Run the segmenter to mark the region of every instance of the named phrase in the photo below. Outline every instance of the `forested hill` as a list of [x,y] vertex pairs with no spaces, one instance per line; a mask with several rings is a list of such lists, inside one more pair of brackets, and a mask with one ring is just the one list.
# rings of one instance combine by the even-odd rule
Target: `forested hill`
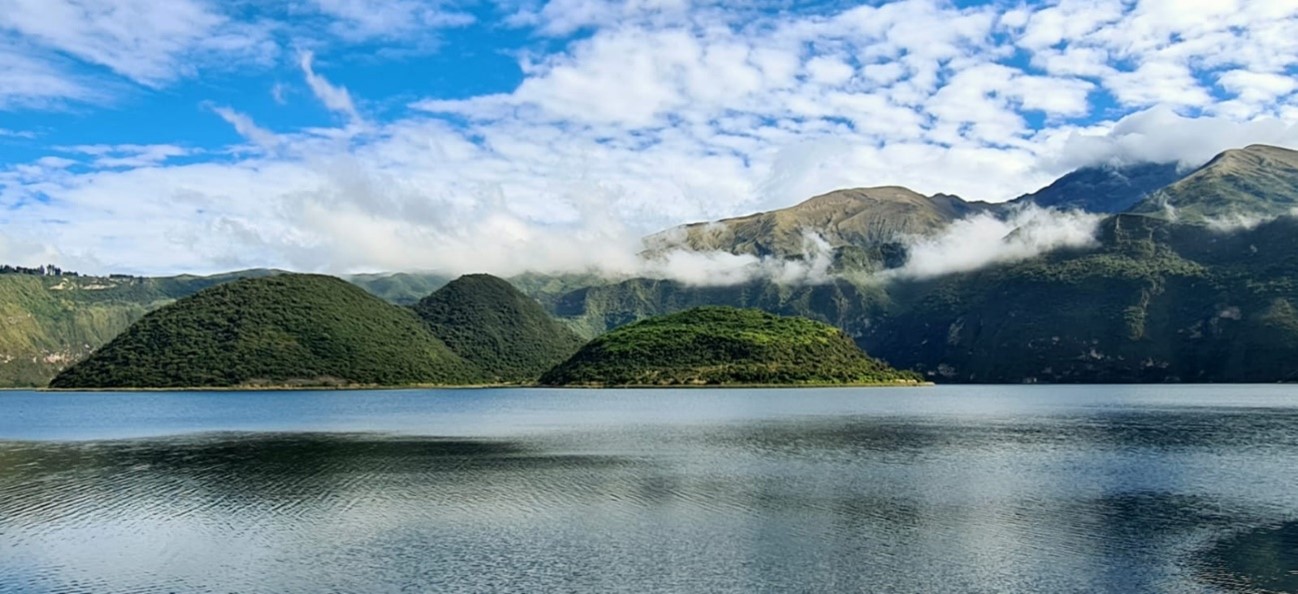
[[477,274],[460,277],[418,302],[413,308],[430,330],[454,351],[477,366],[495,382],[530,382],[574,353],[585,342],[571,330],[554,320],[535,300],[521,292],[505,280],[487,274]]
[[623,385],[643,386],[759,384],[766,385],[915,384],[919,376],[896,370],[867,356],[840,329],[804,318],[782,317],[757,310],[719,307],[704,307],[634,323],[614,330],[588,343],[572,357],[542,377],[542,385],[614,386]]
[[484,382],[483,374],[436,339],[410,310],[389,304],[342,280],[320,275],[283,274],[269,277],[240,280],[208,289],[148,314],[87,359],[60,373],[50,385],[56,388],[219,387],[259,385],[367,385],[464,384]]

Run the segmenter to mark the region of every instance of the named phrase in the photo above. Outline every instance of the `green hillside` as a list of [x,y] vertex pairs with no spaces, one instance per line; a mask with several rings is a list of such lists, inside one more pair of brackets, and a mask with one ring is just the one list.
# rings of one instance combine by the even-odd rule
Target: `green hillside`
[[272,275],[279,271],[257,269],[207,277],[187,276],[156,278],[129,277],[43,276],[23,274],[0,274],[0,387],[43,387],[60,371],[109,341],[151,310],[208,287],[235,279]]
[[442,275],[422,273],[376,273],[347,276],[345,280],[362,288],[388,302],[401,305],[413,305],[424,297],[446,285],[450,279]]
[[575,355],[540,378],[543,385],[619,385],[838,384],[914,383],[919,376],[897,371],[867,356],[843,332],[829,325],[802,318],[781,317],[757,310],[719,307],[705,307],[642,321],[612,331],[583,346]]
[[568,328],[554,320],[536,301],[522,293],[508,282],[488,274],[464,275],[414,305],[414,310],[433,332],[454,351],[483,370],[495,382],[532,382],[545,371],[572,355],[585,342]]
[[1287,217],[1230,234],[1146,217],[1124,215],[1108,220],[1102,229],[1099,249],[1051,255],[1026,262],[897,287],[892,294],[904,306],[875,324],[860,342],[892,363],[922,370],[941,380],[969,382],[1265,382],[1298,380],[1298,220]]
[[338,278],[315,275],[286,274],[263,278],[242,280],[211,288],[150,313],[85,360],[59,374],[50,385],[59,388],[212,387],[251,385],[324,385],[355,384],[387,385],[472,383],[481,381],[481,373],[434,338],[412,312],[389,304]]
[[844,280],[817,286],[785,287],[764,280],[731,287],[697,287],[669,281],[635,280],[573,292],[557,301],[556,313],[591,327],[611,327],[707,304],[743,306],[826,321],[848,332],[865,351],[896,367],[919,370],[932,380],[947,382],[1221,382],[1298,381],[1298,218],[1283,217],[1256,227],[1228,232],[1146,216],[1120,215],[1106,220],[1098,231],[1098,247],[1059,251],[1026,261],[925,280],[897,280],[884,284],[855,285]]

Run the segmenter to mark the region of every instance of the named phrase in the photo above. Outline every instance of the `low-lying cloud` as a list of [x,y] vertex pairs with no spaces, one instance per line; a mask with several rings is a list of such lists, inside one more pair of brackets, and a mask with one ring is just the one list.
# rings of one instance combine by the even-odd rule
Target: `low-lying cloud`
[[885,273],[890,278],[928,278],[947,274],[970,271],[991,265],[1026,260],[1057,249],[1094,245],[1097,227],[1104,215],[1073,211],[1062,212],[1028,205],[1005,218],[982,214],[956,221],[935,236],[914,238],[908,243],[909,257],[904,267]]

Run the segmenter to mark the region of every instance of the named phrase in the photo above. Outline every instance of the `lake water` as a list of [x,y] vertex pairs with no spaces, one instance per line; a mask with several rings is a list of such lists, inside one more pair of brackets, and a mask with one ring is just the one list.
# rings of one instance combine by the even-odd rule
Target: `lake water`
[[637,390],[435,390],[366,392],[61,394],[0,391],[0,592],[164,593],[510,592],[1298,592],[1298,388],[1283,386],[949,386],[923,389]]

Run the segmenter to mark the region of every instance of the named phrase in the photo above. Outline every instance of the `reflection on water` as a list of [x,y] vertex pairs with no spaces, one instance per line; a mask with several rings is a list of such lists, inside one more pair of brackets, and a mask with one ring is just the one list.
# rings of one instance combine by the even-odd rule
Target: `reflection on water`
[[1231,590],[1262,592],[1298,592],[1298,522],[1288,522],[1279,526],[1250,530],[1221,541],[1204,556],[1205,577],[1211,581]]
[[[174,436],[82,441],[0,441],[0,592],[859,592],[1241,592],[1298,591],[1298,496],[1292,473],[1298,462],[1298,398],[1271,391],[1261,407],[1252,388],[1222,394],[1219,406],[1114,395],[1059,398],[1044,387],[1019,404],[979,387],[938,392],[920,405],[824,391],[736,392],[478,392],[473,399],[383,395],[334,409],[384,432],[362,432],[357,424],[300,420],[301,395],[259,395],[259,422],[294,424],[293,431],[247,431],[242,422],[212,417]],[[150,396],[175,410],[207,410],[184,395]],[[11,412],[38,420],[43,402],[25,401]],[[70,420],[69,401],[51,400],[50,409]],[[117,432],[97,419],[87,435]],[[438,412],[421,418],[421,406]]]

